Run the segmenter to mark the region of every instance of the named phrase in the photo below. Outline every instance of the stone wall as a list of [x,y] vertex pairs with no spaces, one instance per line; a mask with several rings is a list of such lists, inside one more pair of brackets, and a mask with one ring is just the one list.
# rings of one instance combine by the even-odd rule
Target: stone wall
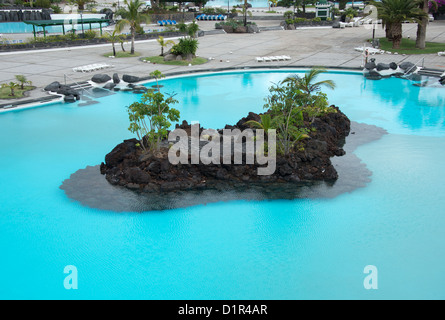
[[12,9],[4,9],[0,10],[0,22],[18,22],[28,20],[51,20],[50,10],[46,9],[20,9],[14,8],[16,9],[10,8]]

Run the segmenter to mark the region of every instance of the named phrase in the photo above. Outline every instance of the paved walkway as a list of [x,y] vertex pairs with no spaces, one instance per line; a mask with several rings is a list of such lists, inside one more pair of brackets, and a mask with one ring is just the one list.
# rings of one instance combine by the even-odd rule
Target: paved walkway
[[[210,35],[199,38],[199,48],[197,54],[203,57],[215,59],[202,65],[189,67],[184,67],[147,64],[142,62],[137,58],[114,59],[106,58],[102,55],[111,51],[111,44],[99,45],[93,47],[71,48],[36,51],[4,53],[0,53],[0,84],[13,80],[15,75],[23,74],[39,88],[31,93],[32,98],[47,96],[41,88],[54,81],[64,82],[67,74],[67,84],[76,81],[89,80],[93,74],[75,73],[72,68],[89,64],[106,62],[114,65],[114,68],[105,70],[110,75],[116,72],[121,76],[125,74],[144,76],[157,69],[164,73],[182,71],[232,67],[267,66],[318,66],[359,68],[362,63],[362,55],[353,49],[364,44],[365,40],[372,37],[372,31],[362,26],[353,28],[340,29],[326,28],[316,28],[288,31],[267,31],[256,34],[228,34]],[[376,56],[378,62],[396,62],[409,61],[416,63],[420,58],[425,58],[425,66],[433,68],[445,69],[445,57],[435,55],[390,55],[386,54]],[[427,41],[445,42],[445,21],[437,21],[430,24],[428,30]],[[136,51],[141,52],[143,57],[160,55],[160,47],[155,40],[136,42]],[[288,61],[257,63],[255,56],[289,55],[292,59]],[[417,24],[404,24],[404,36],[409,36],[414,39],[416,35]],[[201,29],[208,30],[214,28],[214,22],[200,22]],[[384,37],[384,32],[380,27],[376,32],[376,37]],[[0,103],[8,102],[0,99]],[[266,24],[271,22],[260,22]]]

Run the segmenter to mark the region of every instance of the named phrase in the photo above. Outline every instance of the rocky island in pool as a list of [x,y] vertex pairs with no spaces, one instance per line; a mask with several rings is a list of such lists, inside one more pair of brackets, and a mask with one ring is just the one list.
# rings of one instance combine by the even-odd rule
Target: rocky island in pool
[[[244,138],[242,133],[251,128],[245,124],[249,121],[261,122],[261,116],[252,112],[242,119],[235,125],[226,125],[225,129],[233,133],[234,141],[242,140],[242,164],[234,164],[234,154],[232,149],[230,164],[224,164],[223,151],[219,155],[215,163],[207,164],[191,164],[191,149],[189,147],[188,164],[171,164],[168,157],[169,149],[172,145],[166,140],[162,141],[159,149],[154,152],[146,153],[140,148],[138,139],[127,140],[120,144],[105,157],[105,162],[101,166],[101,172],[111,184],[142,192],[167,192],[183,190],[194,190],[207,189],[224,190],[228,188],[240,189],[247,189],[251,187],[267,189],[269,184],[290,184],[314,181],[335,181],[339,175],[329,159],[334,156],[341,156],[345,154],[343,147],[346,137],[350,131],[350,121],[337,107],[330,106],[335,112],[327,113],[310,121],[306,115],[304,121],[306,126],[311,128],[299,145],[286,155],[276,154],[276,166],[274,172],[269,175],[258,175],[258,168],[263,166],[256,162],[252,164],[246,164],[246,145],[251,138]],[[177,129],[184,129],[188,134],[189,145],[191,143],[191,135],[192,127],[185,120],[182,125],[177,125]],[[224,129],[217,130],[219,137],[218,143],[222,149]],[[201,140],[199,144],[200,152],[210,142]],[[199,128],[201,137],[205,131],[203,128]]]
[[170,132],[171,121],[179,121],[179,111],[171,107],[176,101],[172,97],[166,98],[160,92],[148,91],[141,99],[128,107],[130,122],[129,130],[135,133],[139,139],[124,140],[105,156],[105,162],[100,165],[79,170],[60,186],[70,198],[92,207],[116,211],[140,211],[161,210],[231,200],[291,199],[313,197],[332,197],[365,186],[371,173],[352,152],[360,145],[380,138],[386,132],[374,126],[352,123],[338,107],[328,104],[327,96],[318,89],[323,85],[335,87],[329,80],[314,83],[314,79],[321,71],[312,69],[303,79],[297,76],[289,77],[270,88],[263,114],[250,113],[235,124],[228,124],[222,129],[203,129],[198,123],[189,124],[185,121]]

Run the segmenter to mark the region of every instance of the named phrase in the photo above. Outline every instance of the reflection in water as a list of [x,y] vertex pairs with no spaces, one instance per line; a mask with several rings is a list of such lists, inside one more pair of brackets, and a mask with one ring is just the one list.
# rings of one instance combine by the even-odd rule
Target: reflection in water
[[[376,81],[364,79],[362,91],[372,90],[376,98],[380,98],[382,104],[393,107],[396,110],[398,110],[398,117],[400,121],[404,126],[414,130],[418,130],[427,127],[435,127],[439,129],[445,128],[444,118],[445,119],[444,109],[445,103],[445,87],[441,88],[431,87],[426,87],[414,86],[415,83],[409,80],[401,80],[394,78],[390,78]],[[436,94],[441,92],[444,94]]]
[[253,85],[253,83],[252,74],[250,73],[244,73],[242,79],[242,87],[249,87]]

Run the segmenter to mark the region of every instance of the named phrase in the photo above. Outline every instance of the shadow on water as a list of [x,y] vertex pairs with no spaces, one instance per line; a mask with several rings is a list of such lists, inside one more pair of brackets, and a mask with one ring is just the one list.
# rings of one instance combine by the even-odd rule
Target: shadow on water
[[289,200],[301,198],[332,198],[344,193],[351,192],[358,188],[364,188],[370,180],[372,174],[353,152],[359,146],[380,139],[387,131],[375,126],[351,122],[351,134],[347,137],[344,149],[347,155],[340,157],[335,157],[331,159],[339,175],[339,179],[333,183],[324,182],[302,183],[278,183],[265,185],[250,185],[246,188],[227,188],[220,190],[183,191],[156,193],[140,193],[109,184],[100,172],[99,166],[89,167],[79,170],[61,184],[61,188],[69,198],[80,203],[85,206],[97,209],[119,212],[141,212],[172,209],[217,202],[237,200],[266,200],[285,199]]

